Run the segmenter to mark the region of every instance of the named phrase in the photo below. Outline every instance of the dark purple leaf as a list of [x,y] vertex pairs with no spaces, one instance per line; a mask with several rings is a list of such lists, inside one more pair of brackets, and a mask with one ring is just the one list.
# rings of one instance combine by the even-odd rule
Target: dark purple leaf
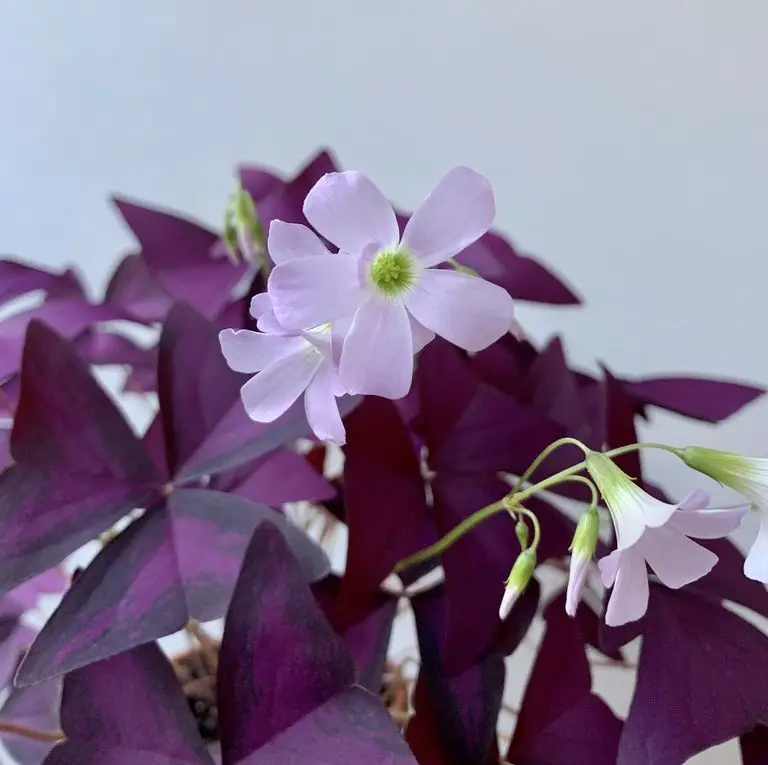
[[77,579],[35,641],[19,671],[16,683],[29,685],[178,631],[190,618],[207,621],[224,616],[252,531],[265,520],[277,524],[300,562],[304,575],[313,580],[328,574],[328,559],[317,545],[275,511],[226,494],[200,489],[178,489],[171,494],[164,506],[154,507],[106,546]]
[[234,264],[227,259],[213,258],[210,251],[219,238],[217,234],[191,220],[167,211],[130,201],[116,196],[113,200],[121,215],[139,241],[142,257],[152,275],[174,300],[187,302],[205,317],[216,317],[229,302],[233,289],[245,273],[246,263]]
[[105,302],[121,307],[134,321],[149,323],[161,321],[172,307],[174,299],[151,273],[144,259],[139,255],[132,254],[125,257],[116,268],[106,289]]
[[717,423],[733,415],[765,392],[764,388],[728,380],[720,380],[692,377],[669,377],[665,378],[646,378],[622,383],[631,396],[644,404],[654,405],[683,415],[687,417],[712,423]]
[[559,278],[532,257],[519,254],[504,236],[494,231],[490,231],[458,255],[456,259],[460,263],[473,269],[483,278],[499,285],[508,291],[512,297],[521,300],[556,305],[575,305],[581,302],[578,296]]
[[302,455],[287,449],[282,449],[234,471],[216,476],[212,481],[211,488],[215,488],[267,506],[277,508],[288,502],[305,501],[324,501],[335,497],[336,491],[333,485],[322,477],[307,461]]
[[67,739],[55,747],[45,761],[45,765],[211,765],[212,761],[197,731],[197,726],[174,672],[156,645],[146,645],[70,673],[64,680],[61,709],[62,727]]
[[393,625],[397,610],[398,598],[381,591],[371,600],[368,611],[358,619],[346,609],[339,597],[342,582],[337,576],[329,576],[314,585],[312,589],[326,617],[341,636],[347,649],[354,660],[356,671],[356,682],[370,691],[379,694]]
[[600,698],[591,693],[591,675],[579,623],[564,613],[564,598],[560,595],[546,610],[547,627],[526,688],[507,758],[518,765],[615,765],[617,748],[621,731],[621,722]]
[[342,642],[320,611],[303,575],[278,531],[266,524],[254,533],[228,613],[219,661],[218,706],[220,712],[223,760],[227,765],[266,765],[278,762],[285,765],[300,765],[306,762],[364,762],[373,765],[403,765],[414,762],[405,743],[379,700],[359,687],[353,687],[355,668]]
[[416,622],[421,663],[414,703],[416,717],[409,722],[407,738],[423,763],[420,751],[428,747],[442,751],[445,764],[485,763],[496,734],[496,724],[501,705],[505,675],[504,661],[502,654],[490,654],[457,672],[447,669],[443,660],[444,637],[446,632],[448,604],[440,588],[412,598]]
[[764,765],[768,760],[768,727],[760,725],[750,731],[742,735],[740,739],[740,745],[742,761],[742,765]]
[[[29,688],[13,688],[0,709],[0,722],[9,723],[52,734],[59,730],[59,706],[61,691],[61,683],[57,680],[45,683]],[[19,765],[39,765],[53,746],[53,743],[37,741],[10,733],[2,733],[2,743]]]
[[142,348],[127,337],[95,328],[89,328],[78,336],[73,343],[82,359],[93,365],[128,365],[132,367],[150,367],[154,369],[156,363],[152,349]]
[[135,435],[68,343],[46,326],[36,321],[29,326],[22,367],[22,392],[11,437],[11,451],[16,463],[0,474],[0,590],[6,591],[53,566],[106,529],[132,509],[143,506],[157,495],[161,479]]
[[709,600],[689,592],[675,591],[653,584],[638,668],[636,688],[619,746],[617,765],[681,765],[690,757],[715,745],[741,735],[768,719],[768,696],[765,689],[765,678],[768,674],[768,640],[760,631],[741,618]]
[[[634,402],[624,388],[620,381],[616,379],[608,369],[604,367],[602,384],[604,421],[601,441],[606,449],[610,449],[638,442],[638,437],[635,424],[636,410]],[[642,471],[639,451],[633,451],[615,458],[614,462],[633,478],[642,482]]]
[[347,608],[354,612],[361,606],[364,610],[384,579],[391,573],[396,562],[419,549],[428,528],[432,527],[419,460],[412,448],[409,433],[392,402],[382,398],[367,397],[359,407],[346,418],[347,440],[345,451],[344,477],[346,520],[349,530],[348,550],[341,597]]
[[0,261],[0,306],[14,298],[36,290],[42,290],[49,293],[54,292],[59,296],[69,295],[75,297],[82,295],[79,285],[72,273],[68,271],[57,273],[41,269],[35,266],[16,260],[5,258]]

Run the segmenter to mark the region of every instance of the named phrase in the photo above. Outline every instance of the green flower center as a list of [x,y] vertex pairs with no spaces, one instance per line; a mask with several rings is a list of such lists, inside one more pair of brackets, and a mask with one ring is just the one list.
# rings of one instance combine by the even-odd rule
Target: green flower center
[[409,289],[414,284],[414,258],[408,250],[400,248],[383,250],[376,255],[371,263],[370,270],[371,281],[378,291],[388,297],[398,296]]

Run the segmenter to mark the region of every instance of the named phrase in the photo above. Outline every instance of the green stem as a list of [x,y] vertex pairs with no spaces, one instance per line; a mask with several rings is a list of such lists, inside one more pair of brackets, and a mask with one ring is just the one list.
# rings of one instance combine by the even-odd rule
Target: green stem
[[565,445],[572,445],[580,448],[585,455],[589,452],[588,448],[580,441],[574,438],[568,437],[564,437],[553,442],[542,451],[520,477],[514,487],[511,493],[516,493],[527,482],[535,471],[548,456],[557,449]]
[[456,271],[470,275],[477,276],[477,272],[473,269],[469,267],[465,266],[460,263],[454,258],[449,258],[448,262]]
[[584,476],[578,475],[563,477],[562,482],[576,482],[584,484],[590,489],[591,495],[590,509],[598,507],[599,500],[599,496],[597,488],[594,483],[594,482]]
[[517,506],[510,512],[515,512],[524,515],[531,520],[534,530],[534,535],[533,540],[529,549],[534,553],[536,552],[540,541],[541,535],[539,520],[533,512],[522,506]]
[[[573,480],[587,465],[585,460],[517,493],[513,490],[502,499],[477,511],[463,520],[436,543],[397,562],[393,570],[398,573],[442,553],[469,531],[484,520],[501,511],[516,511],[517,505],[540,491],[567,480]],[[643,442],[620,447],[604,452],[605,456],[611,458],[634,451],[646,448],[659,449],[679,456],[680,450],[675,447],[651,442]],[[561,439],[552,444],[537,457],[539,464],[555,448],[566,443],[579,444],[575,439]],[[529,468],[524,475],[532,473],[536,466],[534,461],[533,469]],[[581,448],[588,454],[588,448],[581,443]]]

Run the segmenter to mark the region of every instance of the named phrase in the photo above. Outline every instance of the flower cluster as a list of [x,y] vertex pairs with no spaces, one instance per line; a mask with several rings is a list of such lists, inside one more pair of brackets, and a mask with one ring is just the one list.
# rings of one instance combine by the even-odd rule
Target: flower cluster
[[[273,422],[303,394],[308,422],[317,436],[343,445],[346,436],[335,398],[348,394],[367,394],[400,400],[411,388],[415,355],[438,335],[469,352],[481,351],[516,327],[512,299],[503,288],[466,272],[440,267],[489,231],[496,208],[491,187],[485,177],[459,166],[448,173],[415,212],[400,235],[396,214],[384,195],[366,176],[354,171],[327,173],[314,185],[304,202],[302,211],[315,230],[301,224],[272,220],[266,247],[275,267],[269,278],[268,292],[254,296],[250,309],[259,330],[223,330],[220,336],[221,348],[232,370],[256,375],[242,389],[243,402],[250,417],[259,422]],[[331,251],[321,236],[337,248]]]

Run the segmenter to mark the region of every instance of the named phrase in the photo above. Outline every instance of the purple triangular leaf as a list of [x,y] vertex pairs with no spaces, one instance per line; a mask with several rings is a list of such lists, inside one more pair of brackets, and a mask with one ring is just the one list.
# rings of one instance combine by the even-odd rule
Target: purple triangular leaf
[[156,495],[161,479],[128,424],[92,377],[69,343],[44,325],[36,321],[29,326],[22,368],[22,392],[11,437],[11,451],[16,463],[0,474],[0,590],[6,591],[58,563],[134,508],[143,506]]
[[69,270],[62,273],[51,272],[23,262],[8,258],[3,258],[0,262],[0,306],[14,298],[36,290],[42,290],[49,293],[54,292],[60,296],[66,295],[77,296],[81,294],[77,284]]
[[728,380],[721,380],[693,377],[666,377],[662,378],[649,378],[631,381],[624,381],[624,385],[632,397],[645,404],[649,404],[675,412],[687,417],[712,423],[716,423],[728,418],[765,393],[764,388]]
[[546,610],[547,627],[526,688],[507,758],[518,765],[615,765],[621,722],[601,699],[591,693],[591,675],[579,624],[564,613],[564,598],[560,595]]
[[581,303],[580,299],[569,286],[545,267],[530,256],[519,254],[507,239],[499,233],[490,231],[458,255],[456,259],[462,264],[475,270],[482,278],[495,283],[506,289],[513,298],[526,301],[556,305],[575,305]]
[[765,678],[768,674],[768,641],[762,633],[743,619],[710,600],[688,592],[678,592],[653,584],[637,675],[637,684],[619,747],[617,765],[681,765],[695,754],[747,732],[768,718],[768,695],[765,690]]
[[[0,721],[17,725],[52,734],[59,730],[59,706],[61,691],[61,682],[57,680],[29,688],[13,688],[0,709]],[[39,765],[54,743],[37,741],[10,733],[2,733],[2,740],[5,747],[19,765]]]
[[410,435],[392,402],[382,398],[368,397],[346,420],[347,439],[344,470],[346,522],[349,528],[349,542],[341,597],[348,608],[354,611],[361,605],[365,608],[383,580],[391,573],[396,562],[417,550],[422,538],[422,531],[430,519],[419,461],[411,446]]
[[159,208],[147,206],[116,196],[113,200],[121,215],[138,240],[141,248],[141,256],[146,263],[150,272],[173,298],[188,303],[205,316],[216,317],[229,301],[233,289],[245,273],[246,263],[234,264],[227,259],[217,259],[211,256],[211,248],[218,240],[218,234],[189,219]]
[[200,489],[177,489],[163,506],[153,508],[105,547],[73,585],[38,636],[17,674],[17,685],[33,684],[180,630],[190,618],[204,622],[224,616],[252,531],[265,520],[277,525],[300,562],[304,576],[314,580],[327,574],[329,567],[326,556],[314,542],[275,511],[226,494]]
[[255,532],[228,612],[219,661],[218,704],[221,721],[222,751],[224,765],[260,765],[268,763],[339,762],[346,760],[381,765],[414,763],[404,742],[380,701],[363,689],[352,686],[355,671],[351,657],[315,602],[304,576],[278,531],[266,524]]
[[172,307],[174,299],[152,274],[142,257],[134,254],[126,256],[119,264],[113,273],[106,290],[105,302],[121,307],[134,321],[148,323],[161,321]]
[[212,761],[197,731],[197,726],[174,672],[156,645],[146,645],[71,673],[64,680],[61,709],[61,721],[66,740],[55,747],[45,761],[46,765],[211,765]]
[[[414,704],[416,716],[409,724],[408,738],[414,735],[418,740],[422,735],[418,730],[420,712],[432,707],[440,726],[433,734],[439,741],[438,748],[450,754],[447,763],[485,763],[496,734],[496,724],[501,704],[505,675],[504,662],[502,654],[489,654],[454,673],[445,666],[443,653],[448,603],[440,588],[414,597],[412,601],[416,620],[421,666]],[[417,726],[416,732],[411,730],[412,724]]]

